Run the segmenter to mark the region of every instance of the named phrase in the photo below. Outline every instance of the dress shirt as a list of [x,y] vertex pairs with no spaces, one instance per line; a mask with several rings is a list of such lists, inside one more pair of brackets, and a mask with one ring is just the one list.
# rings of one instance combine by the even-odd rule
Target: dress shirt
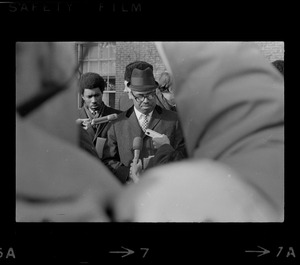
[[[142,129],[143,116],[144,114],[139,111],[134,107],[134,110],[140,126]],[[152,110],[151,112],[146,115],[148,120],[148,122],[150,122],[153,112]]]

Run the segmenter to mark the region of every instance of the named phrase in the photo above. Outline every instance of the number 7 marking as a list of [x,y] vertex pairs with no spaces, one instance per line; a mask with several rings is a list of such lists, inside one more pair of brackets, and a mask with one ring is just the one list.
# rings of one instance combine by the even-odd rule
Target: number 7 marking
[[145,257],[148,252],[149,248],[140,248],[141,250],[145,250],[145,252],[143,256],[143,259]]
[[280,250],[279,251],[276,257],[278,257],[280,254],[283,248],[284,247],[279,247]]

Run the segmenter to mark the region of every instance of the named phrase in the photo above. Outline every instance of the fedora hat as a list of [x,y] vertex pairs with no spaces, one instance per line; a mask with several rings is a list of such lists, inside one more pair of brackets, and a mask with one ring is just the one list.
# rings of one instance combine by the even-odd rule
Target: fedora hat
[[142,70],[135,68],[132,72],[131,78],[129,83],[127,85],[132,91],[141,92],[148,92],[153,90],[158,87],[159,84],[155,80],[152,69],[149,67],[144,70]]

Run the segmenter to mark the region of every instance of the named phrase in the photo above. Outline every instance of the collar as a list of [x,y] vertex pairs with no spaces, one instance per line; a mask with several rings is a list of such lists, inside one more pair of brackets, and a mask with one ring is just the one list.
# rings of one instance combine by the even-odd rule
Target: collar
[[96,114],[93,114],[91,110],[86,106],[83,107],[85,108],[87,115],[90,117],[88,118],[100,117],[102,116],[105,106],[104,102],[102,100],[102,102],[99,107],[96,111]]
[[[144,114],[139,111],[134,107],[134,109],[137,119],[140,120],[140,119]],[[147,114],[148,120],[150,120],[152,116],[153,112],[152,110],[151,112]]]

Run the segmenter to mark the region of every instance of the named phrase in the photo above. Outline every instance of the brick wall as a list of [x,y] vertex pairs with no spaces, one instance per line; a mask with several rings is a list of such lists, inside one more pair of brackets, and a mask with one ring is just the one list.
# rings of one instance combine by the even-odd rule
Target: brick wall
[[279,42],[255,42],[255,44],[257,44],[261,51],[264,56],[271,62],[275,60],[284,60],[284,42],[277,41]]
[[[126,65],[134,61],[139,60],[145,61],[153,65],[154,69],[154,75],[157,81],[162,71],[167,70],[161,59],[155,46],[154,42],[116,42],[116,91],[115,101],[116,107],[120,96],[124,88],[124,72]],[[253,42],[257,44],[263,55],[271,62],[278,59],[284,59],[284,42]]]

